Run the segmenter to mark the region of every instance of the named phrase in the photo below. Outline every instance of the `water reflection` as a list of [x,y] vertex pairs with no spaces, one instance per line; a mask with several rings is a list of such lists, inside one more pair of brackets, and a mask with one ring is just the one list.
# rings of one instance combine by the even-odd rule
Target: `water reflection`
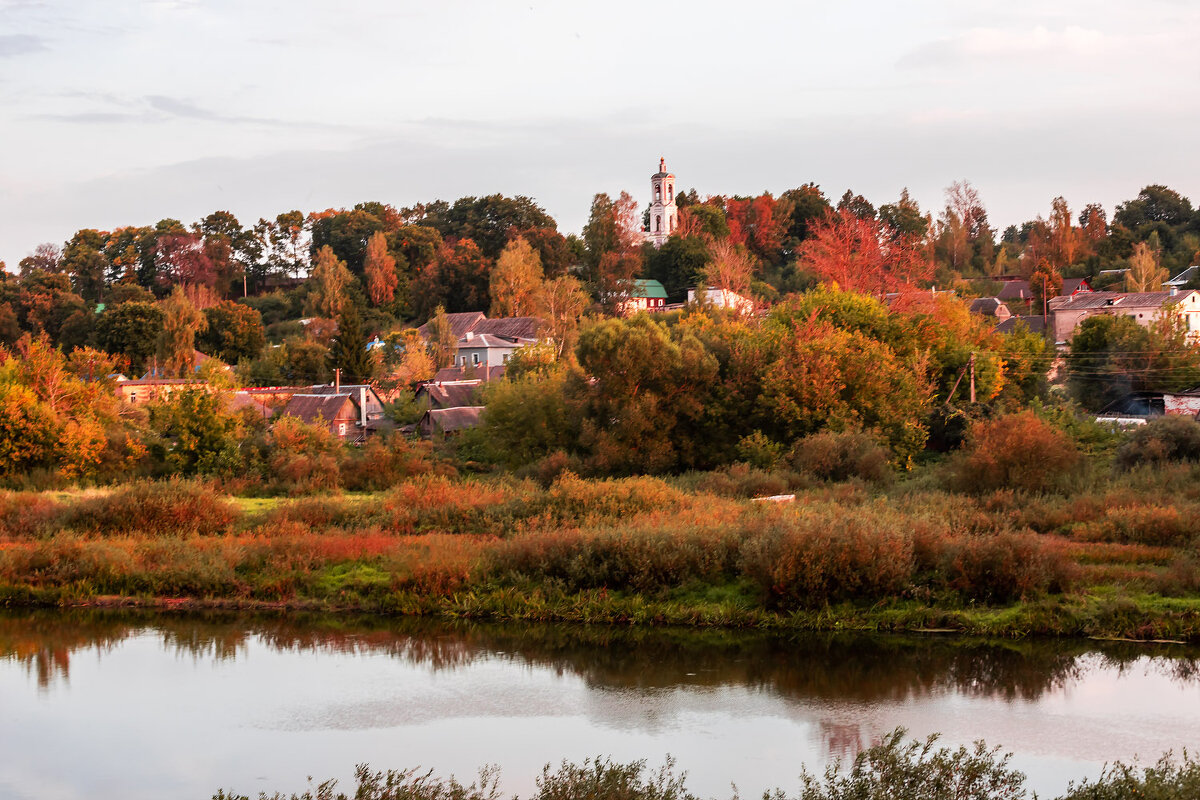
[[[676,754],[700,796],[727,796],[731,779],[750,797],[775,786],[793,787],[801,763],[819,771],[831,756],[850,756],[899,724],[920,736],[940,730],[952,746],[981,738],[1015,752],[1014,764],[1031,773],[1032,787],[1051,796],[1112,759],[1146,758],[1200,740],[1198,649],[1080,641],[984,641],[945,637],[853,636],[772,636],[748,632],[501,625],[404,619],[215,614],[187,615],[75,610],[0,612],[0,797],[48,797],[44,776],[54,774],[72,786],[59,796],[205,796],[235,781],[240,791],[299,789],[288,782],[308,774],[346,778],[356,761],[389,768],[422,765],[468,777],[485,762],[502,764],[510,792],[527,795],[542,764],[603,753],[623,761]],[[129,752],[146,753],[139,774],[113,769]],[[56,753],[73,752],[72,770],[60,770]]]
[[[71,657],[82,649],[103,654],[133,636],[153,631],[165,650],[198,662],[236,660],[254,642],[280,652],[321,652],[348,655],[381,655],[437,671],[458,669],[484,659],[499,659],[576,676],[595,689],[638,691],[746,687],[797,700],[831,699],[869,703],[906,701],[950,690],[966,696],[1031,702],[1080,680],[1088,669],[1103,668],[1121,674],[1152,653],[1153,667],[1189,684],[1200,678],[1200,652],[1194,648],[1076,640],[1006,641],[955,638],[848,635],[775,636],[735,631],[705,631],[541,625],[506,625],[367,617],[160,614],[81,610],[0,612],[0,658],[14,659],[36,674],[38,686],[48,690],[56,679],[69,681]],[[842,741],[842,734],[830,733],[830,740]]]

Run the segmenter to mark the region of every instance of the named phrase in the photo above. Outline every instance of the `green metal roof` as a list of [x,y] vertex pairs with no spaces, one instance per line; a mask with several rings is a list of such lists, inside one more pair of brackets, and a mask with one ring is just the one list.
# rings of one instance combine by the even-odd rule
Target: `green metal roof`
[[636,298],[658,298],[667,299],[667,294],[664,287],[659,281],[650,279],[639,279],[633,281],[633,288],[629,296]]

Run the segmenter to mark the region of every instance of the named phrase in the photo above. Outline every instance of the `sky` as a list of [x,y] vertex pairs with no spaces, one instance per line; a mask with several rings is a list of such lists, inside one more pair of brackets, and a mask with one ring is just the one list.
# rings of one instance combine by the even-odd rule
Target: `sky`
[[400,207],[424,201],[497,193],[532,196],[568,233],[581,231],[594,193],[627,190],[649,203],[649,177],[664,156],[679,185],[704,195],[776,193],[814,181],[834,200],[849,188],[878,204],[894,201],[905,186],[925,210],[939,211],[948,184],[966,178],[978,188],[995,227],[1047,215],[1053,198],[1064,195],[1074,210],[1094,201],[1111,210],[1147,184],[1162,183],[1200,201],[1200,58],[1195,57],[1200,5],[1193,1],[912,0],[681,2],[452,0],[141,0],[0,0],[0,258],[11,269],[40,242],[62,243],[80,228],[110,229],[174,218],[190,223],[216,210],[230,210],[246,225],[291,209],[309,211],[379,200]]

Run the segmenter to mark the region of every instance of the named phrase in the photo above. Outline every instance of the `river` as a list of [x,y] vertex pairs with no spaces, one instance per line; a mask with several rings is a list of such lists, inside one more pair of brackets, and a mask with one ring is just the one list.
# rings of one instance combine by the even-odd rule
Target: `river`
[[1153,761],[1165,750],[1200,747],[1200,651],[1181,647],[1053,641],[989,642],[948,637],[772,636],[731,632],[460,624],[357,618],[0,611],[0,798],[209,798],[219,787],[245,793],[303,790],[306,776],[337,779],[346,791],[356,762],[380,769],[420,766],[468,780],[486,763],[500,766],[504,790],[527,795],[544,764],[599,755],[660,765],[668,752],[688,774],[688,788],[702,796],[730,797],[733,782],[745,798],[778,786],[795,794],[799,769],[821,770],[832,758],[849,757],[899,725],[920,737],[939,731],[945,744],[968,744],[979,737],[1014,754],[1012,764],[1030,776],[1029,786],[1050,797],[1114,759]]

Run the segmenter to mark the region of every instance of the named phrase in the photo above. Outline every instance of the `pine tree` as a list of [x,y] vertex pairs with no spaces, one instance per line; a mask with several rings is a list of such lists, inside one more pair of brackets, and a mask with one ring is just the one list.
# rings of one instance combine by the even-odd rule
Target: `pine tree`
[[367,383],[374,373],[374,364],[367,351],[360,316],[356,305],[347,302],[338,321],[338,329],[329,353],[329,366],[341,370],[341,379],[343,383]]

